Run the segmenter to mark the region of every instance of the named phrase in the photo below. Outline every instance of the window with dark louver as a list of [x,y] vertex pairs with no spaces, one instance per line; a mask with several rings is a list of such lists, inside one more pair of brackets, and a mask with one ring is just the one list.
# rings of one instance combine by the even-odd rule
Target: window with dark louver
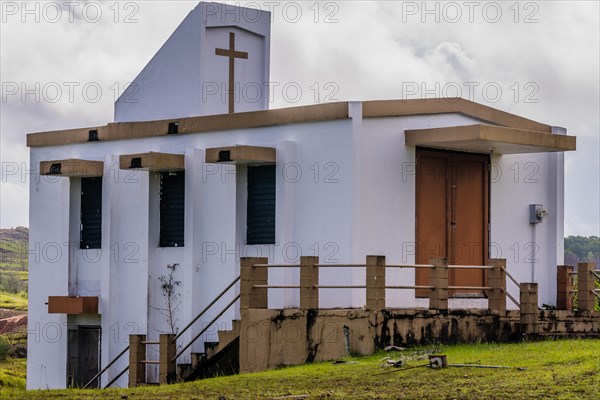
[[185,194],[185,172],[162,172],[160,182],[160,234],[159,247],[179,247],[184,246],[184,216]]
[[247,211],[247,244],[275,244],[275,199],[276,195],[275,186],[275,165],[265,165],[263,166],[248,166],[248,188]]
[[101,243],[102,203],[102,177],[96,177],[92,178],[81,178],[81,215],[80,248],[85,249],[101,249]]

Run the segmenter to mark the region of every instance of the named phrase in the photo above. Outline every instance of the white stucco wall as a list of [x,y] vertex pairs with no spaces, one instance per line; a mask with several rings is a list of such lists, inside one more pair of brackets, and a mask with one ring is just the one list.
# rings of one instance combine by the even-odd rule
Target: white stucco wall
[[[560,153],[539,153],[532,154],[494,156],[493,161],[491,184],[491,256],[499,258],[506,258],[509,272],[520,282],[537,282],[539,286],[539,304],[556,305],[556,267],[564,263],[564,214],[563,210],[564,170],[564,155]],[[548,211],[548,216],[543,222],[536,224],[529,224],[529,204],[542,204]],[[516,286],[508,283],[507,287],[513,296],[517,296],[519,292]]]
[[37,175],[31,179],[30,194],[29,283],[27,389],[45,389],[66,386],[67,326],[67,316],[60,314],[48,314],[46,303],[51,295],[67,295],[69,278],[68,248],[69,236],[69,196],[70,186],[68,180],[53,177],[41,178]]

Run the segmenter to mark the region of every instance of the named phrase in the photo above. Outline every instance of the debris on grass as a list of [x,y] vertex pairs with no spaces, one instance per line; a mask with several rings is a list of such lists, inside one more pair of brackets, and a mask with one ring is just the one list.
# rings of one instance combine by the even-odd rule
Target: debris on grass
[[384,348],[384,351],[394,351],[392,350],[398,351],[402,351],[406,350],[406,348],[392,345],[391,345]]

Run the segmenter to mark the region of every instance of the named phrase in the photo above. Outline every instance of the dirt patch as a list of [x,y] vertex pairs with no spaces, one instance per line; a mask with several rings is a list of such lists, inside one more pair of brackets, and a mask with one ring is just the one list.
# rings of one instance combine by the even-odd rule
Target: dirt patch
[[27,320],[28,314],[22,314],[20,315],[14,316],[6,318],[0,319],[0,334],[14,333],[22,331],[27,329]]

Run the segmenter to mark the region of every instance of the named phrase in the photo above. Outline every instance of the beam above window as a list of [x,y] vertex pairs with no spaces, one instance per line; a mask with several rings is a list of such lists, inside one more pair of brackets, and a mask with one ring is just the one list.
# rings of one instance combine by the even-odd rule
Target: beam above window
[[405,144],[410,145],[459,151],[482,153],[488,154],[492,151],[496,154],[514,154],[571,151],[576,149],[576,137],[536,131],[481,124],[476,125],[456,126],[427,129],[405,130]]
[[185,156],[181,154],[173,154],[153,152],[146,153],[122,155],[120,155],[120,169],[137,169],[151,171],[180,171],[185,169]]
[[98,310],[99,298],[96,296],[83,296],[79,297],[65,296],[48,296],[48,313],[53,314],[69,314],[73,315],[80,314],[98,314]]
[[242,164],[272,164],[276,162],[276,149],[271,147],[248,146],[242,145],[241,146],[221,147],[206,149],[206,163],[219,163]]
[[40,163],[40,175],[51,175],[69,177],[99,177],[103,176],[104,165],[103,161],[96,161],[77,159],[66,159],[62,160],[42,161]]

